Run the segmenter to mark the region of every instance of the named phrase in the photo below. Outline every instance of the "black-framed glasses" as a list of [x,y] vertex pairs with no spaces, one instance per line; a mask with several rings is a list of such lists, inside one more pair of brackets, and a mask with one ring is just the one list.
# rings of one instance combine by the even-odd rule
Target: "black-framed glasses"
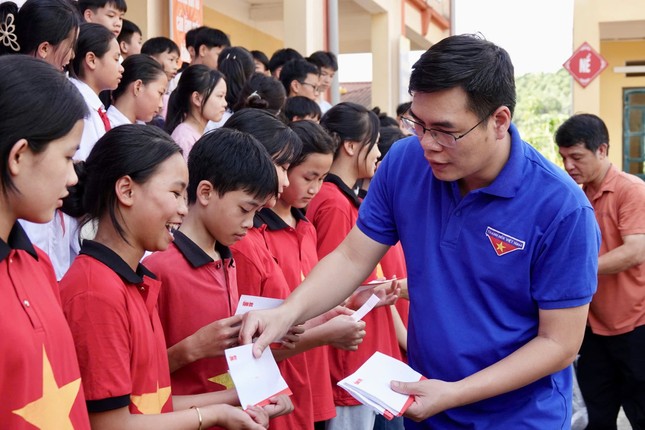
[[312,88],[314,92],[320,92],[319,86],[303,81],[299,81],[299,83],[303,85],[307,85],[311,87]]
[[415,134],[421,142],[427,131],[435,142],[441,146],[449,148],[453,148],[457,146],[457,141],[463,138],[480,125],[494,113],[494,109],[492,112],[483,118],[469,130],[462,134],[457,136],[451,133],[431,128],[426,128],[424,124],[418,122],[408,117],[402,116],[401,119],[406,129]]

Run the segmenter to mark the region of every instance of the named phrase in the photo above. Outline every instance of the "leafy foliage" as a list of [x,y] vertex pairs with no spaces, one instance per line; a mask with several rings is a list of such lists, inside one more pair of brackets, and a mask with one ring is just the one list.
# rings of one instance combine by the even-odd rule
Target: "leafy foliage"
[[516,77],[517,102],[513,118],[513,122],[517,127],[523,140],[531,144],[544,156],[558,165],[562,165],[553,138],[555,131],[572,113],[572,96],[571,91],[573,79],[564,68],[555,73],[531,73]]

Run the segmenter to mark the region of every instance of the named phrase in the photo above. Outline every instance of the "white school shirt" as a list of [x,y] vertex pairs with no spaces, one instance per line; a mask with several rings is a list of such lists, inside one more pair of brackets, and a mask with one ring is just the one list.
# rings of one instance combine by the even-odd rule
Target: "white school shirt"
[[55,212],[54,217],[50,222],[43,224],[34,223],[23,220],[19,220],[28,237],[32,243],[42,249],[49,257],[54,268],[57,280],[61,279],[69,268],[73,260],[80,250],[78,230],[78,224],[76,220],[57,209]]
[[224,113],[221,120],[217,122],[212,121],[208,121],[207,125],[206,125],[204,133],[222,127],[227,120],[231,117],[233,113],[231,110],[227,109]]
[[107,111],[108,118],[111,124],[112,128],[117,127],[121,125],[128,124],[132,124],[130,120],[120,111],[114,106],[116,105],[111,105]]
[[105,108],[98,96],[90,86],[83,82],[73,78],[69,79],[77,88],[83,97],[91,113],[84,120],[84,128],[79,149],[74,156],[74,160],[86,160],[94,145],[106,132],[104,124],[98,112],[99,107],[105,110]]

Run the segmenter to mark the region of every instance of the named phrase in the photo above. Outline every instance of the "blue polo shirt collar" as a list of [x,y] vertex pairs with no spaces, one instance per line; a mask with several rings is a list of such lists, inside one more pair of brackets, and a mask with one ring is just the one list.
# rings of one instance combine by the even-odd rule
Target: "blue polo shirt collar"
[[511,137],[511,144],[509,157],[506,163],[494,181],[487,187],[480,190],[482,192],[504,198],[513,198],[522,185],[522,172],[525,167],[526,159],[523,146],[520,135],[514,124],[511,124],[509,130]]
[[7,243],[0,239],[0,261],[2,261],[10,255],[11,250],[24,250],[36,260],[38,260],[38,256],[36,251],[28,237],[19,223],[17,221],[11,229]]
[[[199,268],[215,261],[194,242],[184,234],[178,230],[175,230],[173,234],[174,238],[173,242],[179,251],[194,268]],[[220,255],[222,260],[230,260],[229,266],[233,264],[232,253],[229,248],[216,241],[215,249]]]
[[84,240],[81,248],[80,253],[94,258],[107,266],[126,282],[132,284],[140,284],[144,282],[144,277],[148,277],[156,280],[156,276],[141,264],[138,264],[136,272],[116,253],[112,250],[104,245],[95,241],[88,240]]

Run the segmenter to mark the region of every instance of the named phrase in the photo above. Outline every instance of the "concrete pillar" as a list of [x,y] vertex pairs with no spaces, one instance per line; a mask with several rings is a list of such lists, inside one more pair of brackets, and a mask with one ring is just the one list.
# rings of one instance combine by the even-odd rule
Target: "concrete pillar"
[[148,0],[128,1],[128,11],[124,17],[137,24],[142,30],[144,40],[158,36],[169,36],[170,23],[169,10],[170,1]]
[[385,12],[371,14],[371,34],[372,68],[372,107],[377,106],[383,111],[387,112],[389,116],[394,116],[396,108],[399,102],[401,57],[401,12],[400,1],[392,1],[392,6]]
[[285,47],[293,48],[306,57],[317,50],[325,49],[324,42],[326,35],[324,15],[325,11],[325,0],[284,0],[283,13],[284,37],[284,43]]

